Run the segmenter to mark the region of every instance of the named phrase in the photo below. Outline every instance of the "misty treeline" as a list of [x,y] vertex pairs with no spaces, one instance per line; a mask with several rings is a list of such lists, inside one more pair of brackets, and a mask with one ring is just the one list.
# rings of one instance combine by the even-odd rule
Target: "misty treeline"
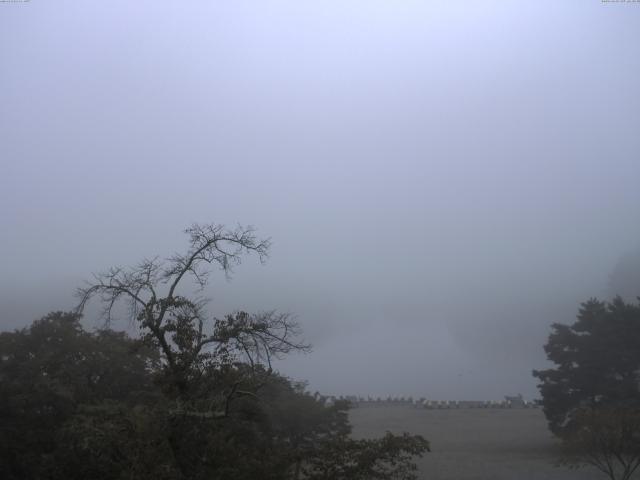
[[[195,225],[186,231],[189,237],[189,250],[164,260],[148,259],[131,268],[115,268],[97,275],[80,290],[78,311],[51,313],[24,329],[0,334],[0,477],[4,479],[303,479],[415,479],[416,466],[412,460],[428,451],[429,443],[420,436],[386,434],[383,438],[364,440],[351,439],[347,403],[339,401],[328,407],[305,391],[305,385],[279,375],[272,367],[272,360],[293,352],[307,352],[310,346],[301,340],[300,330],[293,316],[272,312],[251,314],[240,311],[215,320],[206,316],[206,301],[199,296],[214,268],[229,276],[245,254],[255,254],[263,261],[269,251],[270,241],[258,239],[251,228],[228,229],[219,225]],[[95,297],[104,306],[101,328],[88,332],[80,322],[84,305]],[[126,304],[129,319],[138,329],[136,336],[111,329],[111,320],[121,301]],[[195,284],[196,294],[189,292]]]

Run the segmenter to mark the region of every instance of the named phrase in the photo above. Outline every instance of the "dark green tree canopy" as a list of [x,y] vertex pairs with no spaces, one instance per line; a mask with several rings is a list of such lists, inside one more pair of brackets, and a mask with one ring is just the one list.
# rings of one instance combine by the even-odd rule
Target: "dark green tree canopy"
[[[167,367],[161,361],[160,349],[108,329],[86,332],[75,313],[55,312],[35,322],[27,329],[0,333],[0,478],[12,480],[29,478],[72,479],[238,479],[318,479],[345,480],[361,479],[406,480],[415,478],[415,466],[411,457],[424,453],[430,445],[421,436],[387,435],[381,439],[353,440],[347,414],[348,403],[339,401],[329,408],[305,391],[303,385],[249,363],[204,369],[201,378],[189,380],[190,386],[180,398],[167,388]],[[247,382],[254,370],[260,370],[258,385]],[[225,409],[220,415],[210,407],[224,400]],[[238,393],[241,384],[247,391]]]
[[[239,311],[217,319],[207,317],[202,300],[189,295],[184,280],[189,277],[204,289],[211,266],[218,266],[227,275],[243,254],[254,252],[264,259],[270,243],[256,238],[252,230],[240,227],[230,230],[218,225],[194,226],[187,230],[190,244],[186,254],[177,254],[164,261],[148,259],[131,268],[114,268],[100,275],[79,291],[80,309],[94,296],[103,302],[106,327],[89,333],[81,326],[79,313],[52,313],[27,329],[0,334],[0,478],[12,480],[29,478],[68,479],[267,480],[351,480],[355,479],[410,480],[415,478],[414,456],[423,454],[430,445],[420,436],[389,434],[380,439],[351,440],[346,401],[327,407],[305,392],[304,388],[274,371],[271,359],[296,351],[308,351],[309,346],[299,339],[299,327],[291,315],[274,312],[250,313]],[[128,302],[131,321],[140,328],[136,339],[108,328],[114,305],[121,300]]]
[[160,396],[152,375],[159,365],[159,356],[157,352],[119,332],[100,330],[93,333],[85,332],[80,323],[80,316],[74,313],[54,312],[35,322],[28,328],[13,332],[0,332],[0,452],[4,452],[0,464],[0,478],[39,478],[56,468],[56,452],[60,452],[58,435],[77,414],[80,408],[108,404],[119,404],[123,410],[142,403],[154,403]]
[[640,405],[640,305],[625,303],[622,298],[617,297],[609,303],[592,299],[582,304],[576,322],[571,325],[554,324],[545,349],[549,360],[555,364],[554,368],[532,372],[541,382],[539,386],[542,395],[545,414],[554,433],[560,434],[570,427],[576,411],[581,407],[610,406],[621,406],[636,407]]

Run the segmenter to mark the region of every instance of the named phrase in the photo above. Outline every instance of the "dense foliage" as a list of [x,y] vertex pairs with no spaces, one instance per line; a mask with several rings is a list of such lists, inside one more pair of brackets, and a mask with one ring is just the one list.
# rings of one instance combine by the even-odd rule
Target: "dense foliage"
[[540,387],[545,414],[554,433],[561,433],[570,426],[574,413],[579,407],[605,405],[640,406],[640,305],[628,304],[618,297],[608,304],[594,299],[582,304],[576,321],[573,325],[554,324],[545,350],[549,359],[555,364],[555,368],[533,372],[541,381]]
[[329,408],[305,392],[304,387],[277,374],[272,367],[272,359],[293,351],[306,351],[309,347],[298,339],[299,327],[289,315],[270,312],[255,314],[237,312],[220,319],[207,320],[203,302],[178,292],[187,276],[204,288],[210,264],[216,264],[227,274],[243,253],[254,252],[263,258],[269,242],[256,240],[250,229],[227,230],[218,225],[194,226],[188,230],[191,246],[185,255],[176,255],[163,262],[149,259],[130,269],[115,268],[96,276],[94,282],[79,290],[81,307],[95,295],[104,303],[107,326],[118,300],[128,301],[131,322],[140,326],[137,338],[106,328],[89,333],[80,324],[80,313],[55,312],[20,331],[0,333],[0,477],[4,479],[124,479],[211,480],[296,479],[322,480],[415,479],[414,456],[423,454],[430,445],[420,436],[388,434],[381,439],[352,440],[346,402],[337,402]]
[[571,325],[554,324],[545,350],[549,359],[555,364],[554,368],[533,372],[541,381],[539,387],[542,395],[544,411],[552,431],[562,439],[568,453],[568,463],[591,463],[613,479],[628,479],[640,465],[640,305],[625,303],[622,298],[618,297],[608,303],[592,299],[582,304],[576,322]]
[[[200,403],[216,401],[211,393],[230,385],[228,379],[205,376],[189,396],[191,407],[181,406],[166,385],[167,376],[157,350],[113,330],[84,331],[78,314],[55,312],[21,331],[0,333],[0,477],[7,479],[49,478],[54,479],[147,479],[272,479],[303,478],[308,479],[411,478],[415,468],[411,456],[422,454],[429,445],[420,437],[388,435],[377,440],[351,440],[347,415],[348,404],[341,401],[328,408],[305,392],[302,387],[274,373],[264,376],[255,395],[242,396],[229,403],[225,416],[208,415],[209,410],[197,407]],[[240,364],[237,371],[225,373],[229,379],[242,375]]]

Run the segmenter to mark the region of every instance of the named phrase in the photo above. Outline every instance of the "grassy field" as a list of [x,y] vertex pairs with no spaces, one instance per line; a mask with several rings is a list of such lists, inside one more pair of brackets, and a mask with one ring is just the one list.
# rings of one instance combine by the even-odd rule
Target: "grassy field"
[[558,450],[557,445],[548,430],[542,411],[538,409],[483,409],[429,410],[398,406],[354,408],[349,415],[354,427],[354,436],[359,438],[377,436],[387,431],[398,433],[405,431],[422,435],[431,442],[432,451],[419,460],[420,479],[437,480],[596,480],[607,479],[601,473],[589,468],[574,470],[555,465]]

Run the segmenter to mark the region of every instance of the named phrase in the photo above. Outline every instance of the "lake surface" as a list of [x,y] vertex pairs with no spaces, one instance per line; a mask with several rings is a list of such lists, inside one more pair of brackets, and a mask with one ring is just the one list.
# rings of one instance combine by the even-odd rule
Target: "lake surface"
[[353,434],[357,439],[383,435],[387,430],[396,433],[407,432],[422,435],[431,442],[432,452],[418,460],[420,480],[606,480],[606,476],[592,468],[583,468],[572,470],[564,466],[556,466],[558,455],[558,445],[547,428],[546,421],[541,409],[467,409],[433,410],[414,408],[407,406],[370,406],[351,409],[350,418],[354,428]]

